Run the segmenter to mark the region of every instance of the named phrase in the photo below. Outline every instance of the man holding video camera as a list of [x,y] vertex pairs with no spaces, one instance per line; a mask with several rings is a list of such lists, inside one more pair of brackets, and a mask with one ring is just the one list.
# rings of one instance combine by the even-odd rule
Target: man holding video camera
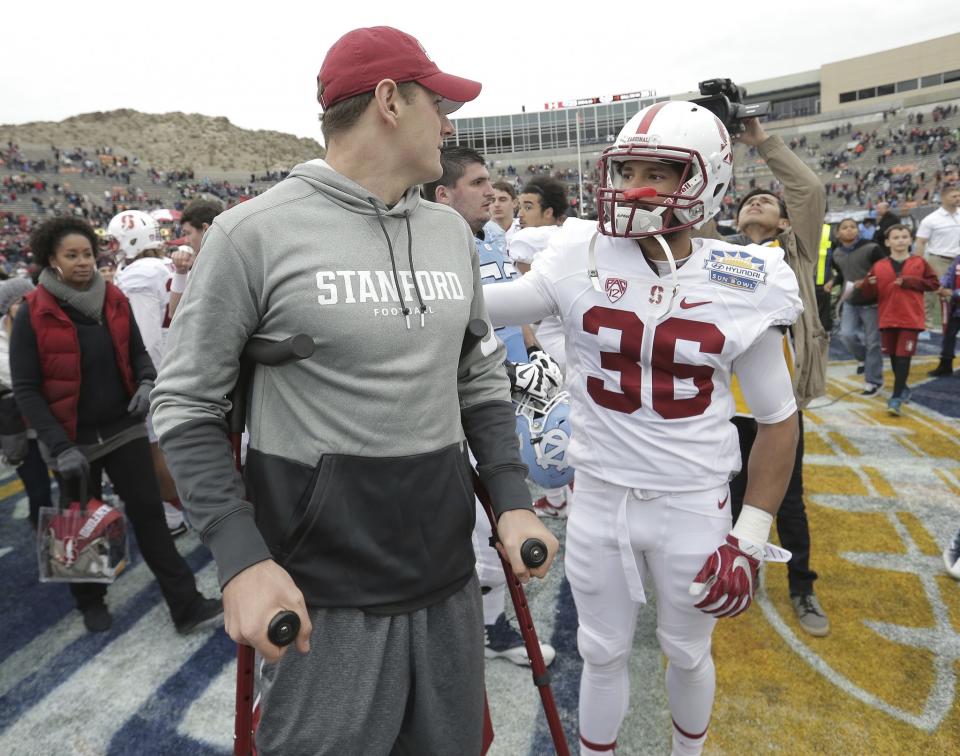
[[[753,189],[740,200],[736,216],[738,236],[724,238],[729,244],[778,246],[785,250],[785,258],[797,277],[804,313],[784,334],[784,352],[792,375],[797,407],[801,410],[825,391],[828,337],[819,319],[815,288],[815,278],[819,254],[819,245],[826,205],[825,191],[816,174],[795,155],[779,136],[768,135],[756,116],[766,112],[762,105],[743,106],[739,101],[745,92],[726,80],[701,82],[701,93],[711,96],[702,101],[724,121],[734,139],[756,149],[783,188],[783,199],[764,189]],[[810,535],[803,499],[803,449],[802,410],[798,411],[800,434],[792,476],[776,519],[781,544],[793,554],[787,567],[791,601],[800,626],[812,636],[826,636],[829,632],[829,622],[812,586],[818,575],[809,567]],[[734,387],[737,403],[736,414],[732,421],[738,428],[742,458],[747,459],[756,436],[757,425],[738,387]],[[731,482],[733,516],[739,515],[747,485],[747,470],[746,465]]]

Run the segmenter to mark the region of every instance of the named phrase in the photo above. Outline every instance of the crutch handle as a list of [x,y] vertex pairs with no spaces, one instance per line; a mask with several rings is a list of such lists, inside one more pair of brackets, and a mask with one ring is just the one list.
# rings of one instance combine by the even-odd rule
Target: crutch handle
[[541,539],[535,538],[529,538],[522,543],[521,548],[521,557],[525,565],[530,568],[535,569],[541,566],[546,561],[548,554],[546,545]]
[[476,318],[469,321],[462,341],[460,358],[461,360],[481,341],[486,337],[489,331],[486,321]]
[[269,623],[267,635],[270,642],[279,647],[287,646],[295,640],[301,629],[301,622],[299,616],[294,612],[290,610],[284,610],[277,613]]

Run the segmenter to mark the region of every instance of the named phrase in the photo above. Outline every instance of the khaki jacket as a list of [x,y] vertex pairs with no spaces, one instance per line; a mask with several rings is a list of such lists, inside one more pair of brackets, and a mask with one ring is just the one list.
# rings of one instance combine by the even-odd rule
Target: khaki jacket
[[[805,408],[811,400],[825,393],[828,344],[828,337],[819,319],[815,290],[815,279],[818,262],[820,237],[826,209],[825,191],[817,175],[794,154],[778,135],[768,137],[757,149],[773,174],[784,186],[783,194],[792,227],[775,237],[785,252],[786,259],[797,278],[804,311],[792,328],[796,363],[793,378],[795,395],[799,409]],[[739,237],[722,237],[717,232],[712,220],[701,229],[700,236],[720,238],[732,243],[750,243]]]

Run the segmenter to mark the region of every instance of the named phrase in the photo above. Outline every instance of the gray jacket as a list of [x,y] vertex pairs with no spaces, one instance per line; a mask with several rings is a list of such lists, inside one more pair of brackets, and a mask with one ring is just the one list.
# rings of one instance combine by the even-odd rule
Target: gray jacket
[[[222,584],[245,567],[272,557],[289,571],[311,606],[353,606],[395,612],[427,605],[462,587],[473,571],[471,536],[475,508],[463,442],[468,439],[497,512],[530,506],[520,461],[502,347],[493,338],[459,358],[467,321],[478,317],[487,322],[475,246],[468,226],[454,210],[422,200],[413,188],[391,208],[319,160],[301,165],[271,190],[220,215],[209,230],[169,335],[166,354],[152,398],[153,422],[191,519],[217,560]],[[276,340],[301,332],[312,335],[318,349],[310,359],[284,367],[256,367],[248,396],[249,449],[245,473],[249,501],[231,463],[223,421],[243,346],[254,334]]]

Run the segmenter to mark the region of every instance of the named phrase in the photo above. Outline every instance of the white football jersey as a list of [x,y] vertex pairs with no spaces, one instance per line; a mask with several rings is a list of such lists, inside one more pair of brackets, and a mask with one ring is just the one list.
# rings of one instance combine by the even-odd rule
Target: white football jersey
[[729,421],[735,412],[730,383],[735,361],[770,327],[792,324],[802,311],[797,282],[780,249],[752,245],[743,247],[709,239],[693,239],[693,253],[678,270],[679,288],[674,298],[672,277],[655,274],[635,241],[598,235],[595,248],[600,292],[588,276],[588,247],[597,227],[592,224],[575,224],[554,236],[550,248],[537,255],[532,270],[524,277],[564,323],[567,389],[571,392],[572,439],[567,456],[573,466],[614,484],[651,491],[696,491],[724,484],[741,466],[736,428]]
[[146,257],[129,264],[116,274],[115,283],[129,299],[132,311],[146,348],[155,366],[159,370],[163,354],[163,337],[162,328],[169,299],[168,281],[172,276],[172,264],[166,259]]

